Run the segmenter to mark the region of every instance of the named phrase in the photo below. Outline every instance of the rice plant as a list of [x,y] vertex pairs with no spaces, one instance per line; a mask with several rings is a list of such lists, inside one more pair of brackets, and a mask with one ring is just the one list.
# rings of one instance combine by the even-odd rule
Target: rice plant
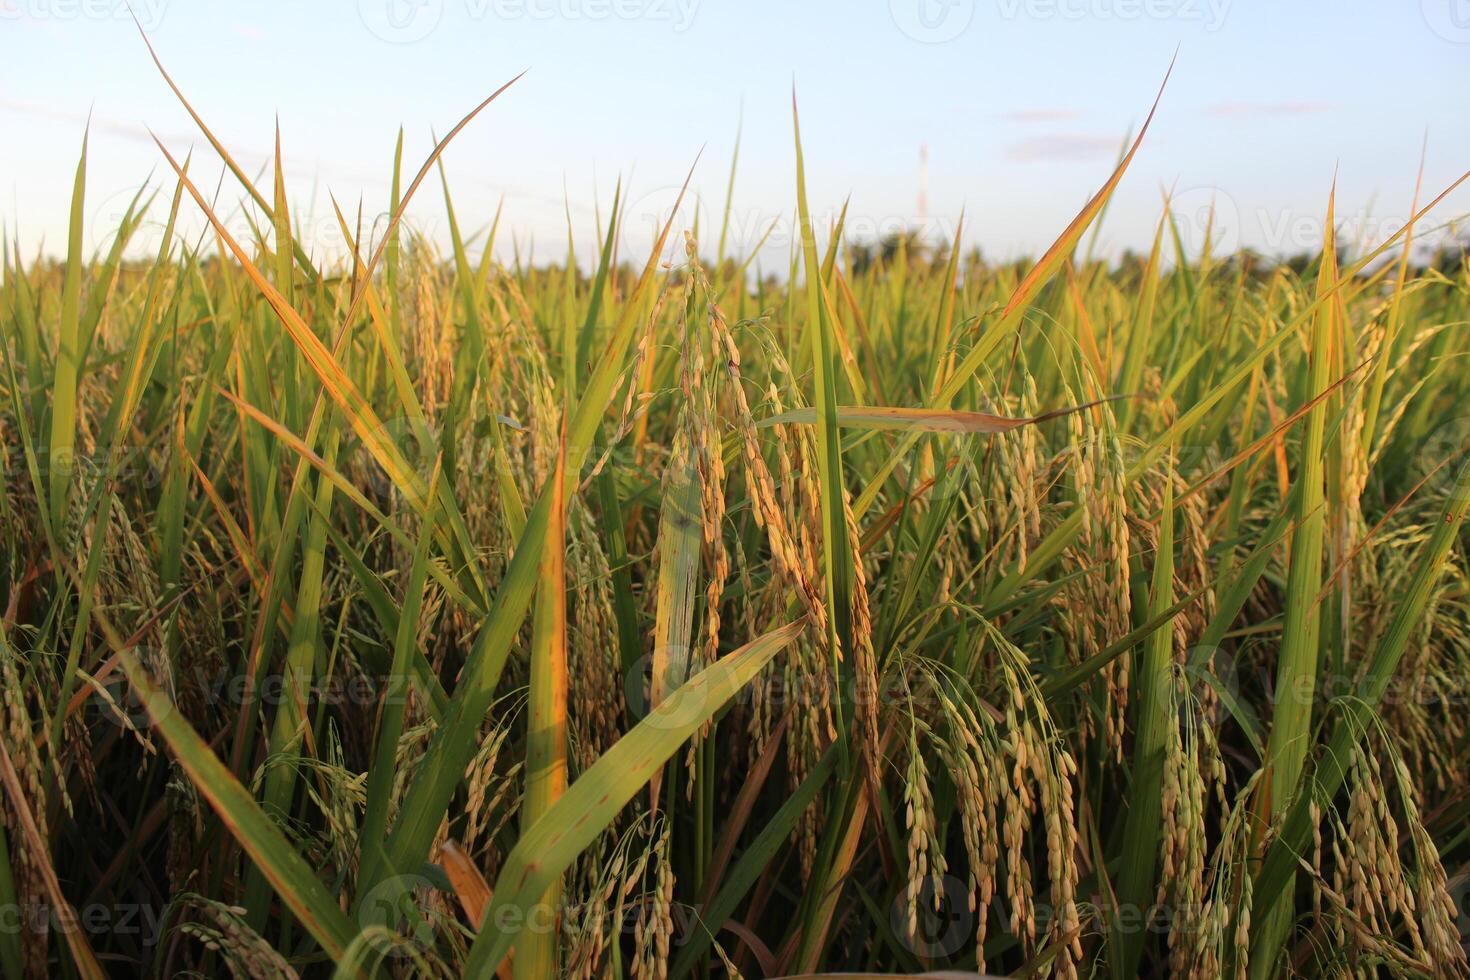
[[[1470,266],[1451,248],[1422,260],[1414,237],[1456,181],[1389,239],[1349,251],[1335,237],[1330,193],[1320,251],[1300,262],[1188,253],[1166,205],[1149,255],[1105,263],[1085,247],[1149,126],[1039,261],[1001,264],[914,236],[882,249],[813,222],[814,180],[792,106],[794,235],[787,276],[755,275],[755,254],[726,253],[736,169],[722,216],[681,201],[645,255],[621,254],[627,188],[600,220],[595,264],[496,262],[497,219],[455,212],[442,154],[462,127],[520,93],[508,84],[471,111],[416,169],[397,146],[387,223],[336,213],[347,254],[325,262],[303,247],[280,162],[257,184],[189,109],[234,178],[250,232],[233,231],[191,164],[159,144],[166,177],[139,194],[97,254],[86,255],[87,146],[80,152],[65,261],[31,258],[7,241],[0,282],[0,664],[1,966],[6,977],[139,975],[711,978],[953,971],[1021,976],[1466,977],[1470,926],[1466,684],[1470,674],[1470,570],[1462,526],[1469,502]],[[401,219],[410,202],[439,193],[450,222],[446,249]],[[151,260],[132,257],[144,222],[162,229]],[[210,222],[198,239],[177,231],[194,214]]]

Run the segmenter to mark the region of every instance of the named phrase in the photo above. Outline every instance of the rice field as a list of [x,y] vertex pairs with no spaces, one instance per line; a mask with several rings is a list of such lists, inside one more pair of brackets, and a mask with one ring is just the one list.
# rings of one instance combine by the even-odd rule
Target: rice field
[[[88,167],[81,153],[65,261],[34,259],[7,242],[0,285],[0,705],[0,966],[5,976],[692,978],[926,973],[1056,977],[1461,977],[1470,973],[1470,783],[1467,779],[1470,588],[1463,521],[1470,503],[1470,269],[1459,251],[1415,252],[1416,231],[1441,221],[1439,188],[1424,188],[1405,227],[1358,250],[1337,242],[1327,186],[1320,249],[1299,262],[1187,251],[1166,207],[1150,252],[1114,262],[1093,257],[1090,238],[1149,127],[1040,259],[993,265],[958,244],[902,236],[879,247],[812,220],[798,125],[791,188],[797,234],[780,276],[725,248],[731,208],[676,208],[645,255],[620,249],[627,188],[599,216],[597,264],[495,262],[496,218],[455,212],[443,159],[392,159],[391,226],[337,213],[349,255],[326,263],[301,246],[283,171],[250,176],[195,118],[236,179],[218,195],[160,143],[163,172],[112,228],[85,227]],[[440,199],[450,222],[446,248],[399,220],[410,201]],[[143,224],[163,227],[152,259],[137,259],[130,242]],[[249,235],[221,219],[222,200],[244,203]],[[177,230],[202,213],[213,225],[201,238]]]

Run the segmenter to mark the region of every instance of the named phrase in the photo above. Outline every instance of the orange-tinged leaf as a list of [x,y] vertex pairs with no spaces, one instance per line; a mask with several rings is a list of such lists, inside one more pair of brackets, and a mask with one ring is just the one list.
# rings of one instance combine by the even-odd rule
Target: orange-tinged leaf
[[73,957],[74,965],[86,980],[101,980],[106,976],[86,938],[86,932],[73,907],[65,898],[50,859],[50,850],[36,823],[19,777],[10,758],[8,748],[0,741],[0,778],[10,802],[10,810],[20,827],[25,847],[32,853],[48,897]]
[[457,842],[450,838],[439,845],[438,860],[453,888],[467,919],[472,923],[479,923],[491,897],[490,887],[480,870]]

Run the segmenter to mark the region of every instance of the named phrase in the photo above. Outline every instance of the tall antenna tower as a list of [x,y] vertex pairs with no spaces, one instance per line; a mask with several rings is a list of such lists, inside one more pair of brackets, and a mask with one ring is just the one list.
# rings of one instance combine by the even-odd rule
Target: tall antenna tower
[[921,233],[928,225],[928,165],[929,151],[926,143],[921,143],[919,150],[919,167],[917,201],[917,216]]

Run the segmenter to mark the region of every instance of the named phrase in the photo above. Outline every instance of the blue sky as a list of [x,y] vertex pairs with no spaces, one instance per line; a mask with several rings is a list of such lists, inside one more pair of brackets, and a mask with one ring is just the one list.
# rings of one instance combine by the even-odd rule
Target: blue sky
[[[460,223],[480,228],[504,196],[506,236],[550,259],[565,249],[565,199],[584,257],[594,242],[594,204],[606,207],[619,175],[632,184],[627,243],[636,248],[703,146],[694,184],[705,205],[720,206],[738,120],[744,119],[732,238],[747,247],[775,220],[764,261],[781,264],[794,203],[790,92],[797,85],[813,208],[829,215],[851,194],[850,226],[873,234],[919,221],[919,147],[927,145],[929,233],[950,235],[963,208],[965,240],[997,258],[1039,253],[1107,174],[1124,136],[1143,120],[1176,47],[1179,58],[1153,126],[1106,219],[1103,248],[1146,247],[1161,210],[1161,189],[1174,187],[1187,238],[1198,240],[1198,219],[1214,202],[1228,241],[1289,254],[1319,241],[1328,190],[1337,172],[1339,218],[1372,239],[1392,232],[1407,213],[1426,132],[1425,191],[1438,191],[1470,166],[1470,0],[868,0],[864,2],[733,0],[133,0],[161,57],[192,102],[250,170],[266,166],[278,114],[292,202],[316,248],[332,249],[327,192],[371,218],[386,208],[392,142],[401,123],[413,167],[466,109],[523,68],[530,71],[459,138],[445,157]],[[152,127],[178,156],[194,144],[199,182],[213,188],[220,168],[154,68],[119,0],[0,0],[0,221],[28,249],[62,250],[73,170],[88,112],[92,114],[87,241],[99,246],[130,191],[168,168],[144,130]],[[437,184],[430,184],[412,212],[415,223],[442,240],[446,229]],[[1470,212],[1470,193],[1461,190],[1437,214],[1443,220]]]

